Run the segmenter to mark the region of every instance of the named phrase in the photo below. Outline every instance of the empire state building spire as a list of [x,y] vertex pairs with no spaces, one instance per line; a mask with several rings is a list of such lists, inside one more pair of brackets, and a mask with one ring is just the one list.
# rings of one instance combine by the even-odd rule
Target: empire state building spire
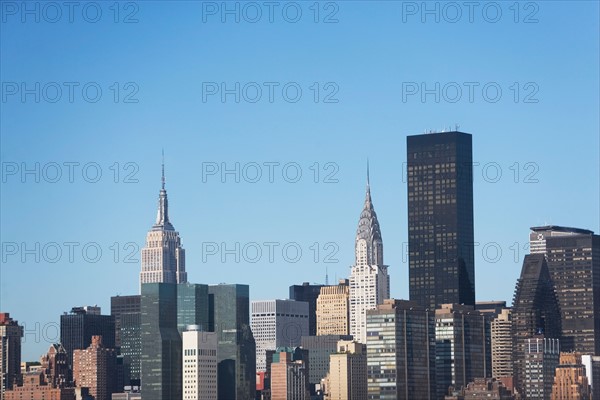
[[170,222],[168,215],[168,201],[165,186],[164,159],[164,152],[163,155],[161,183],[156,221],[146,236],[146,244],[141,253],[141,263],[140,284],[149,283],[182,283],[187,282],[187,274],[185,270],[185,251],[181,244],[181,239],[178,233]]
[[156,222],[152,229],[155,230],[167,230],[174,231],[174,226],[170,223],[168,215],[168,202],[167,193],[165,187],[165,180],[164,157],[164,152],[163,150],[162,170],[161,185],[161,189],[159,195],[159,201]]

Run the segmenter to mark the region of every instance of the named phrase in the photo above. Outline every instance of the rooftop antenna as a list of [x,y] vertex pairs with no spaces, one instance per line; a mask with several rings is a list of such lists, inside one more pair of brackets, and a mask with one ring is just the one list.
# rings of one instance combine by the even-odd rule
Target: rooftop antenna
[[162,175],[161,180],[162,186],[162,190],[165,190],[165,180],[164,163],[164,147],[162,150]]
[[329,285],[328,276],[328,268],[326,265],[326,272],[325,281],[325,285],[327,286]]

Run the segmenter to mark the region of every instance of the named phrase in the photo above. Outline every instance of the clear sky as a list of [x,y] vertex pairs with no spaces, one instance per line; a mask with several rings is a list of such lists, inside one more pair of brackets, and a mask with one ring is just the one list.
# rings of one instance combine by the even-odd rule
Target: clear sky
[[[378,1],[227,3],[229,15],[221,2],[164,1],[75,3],[72,10],[60,3],[32,2],[28,13],[19,2],[2,2],[1,38],[1,156],[2,160],[0,308],[28,326],[22,359],[35,361],[57,337],[58,315],[74,306],[99,304],[108,314],[111,295],[138,293],[139,251],[155,218],[160,183],[161,151],[164,147],[171,221],[182,236],[189,281],[196,283],[247,283],[253,299],[286,298],[289,286],[305,281],[324,283],[327,268],[330,282],[348,275],[354,256],[354,237],[364,198],[367,158],[370,163],[372,196],[381,226],[393,297],[408,298],[406,181],[403,176],[407,135],[456,127],[473,135],[477,300],[511,300],[532,225],[551,223],[599,231],[599,10],[597,1],[476,2],[471,10],[462,3],[410,2]],[[221,176],[223,169],[234,170],[239,165],[239,183],[234,172]]]

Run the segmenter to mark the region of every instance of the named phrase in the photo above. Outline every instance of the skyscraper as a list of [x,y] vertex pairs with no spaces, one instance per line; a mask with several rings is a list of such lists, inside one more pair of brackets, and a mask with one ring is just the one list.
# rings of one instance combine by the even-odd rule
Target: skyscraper
[[121,341],[120,353],[123,357],[124,369],[125,386],[140,386],[141,372],[141,356],[142,350],[141,327],[141,312],[137,313],[125,313],[121,314],[121,329],[120,327]]
[[600,237],[589,230],[556,226],[531,227],[530,240],[531,252],[545,254],[550,275],[554,283],[560,308],[562,329],[561,348],[565,351],[574,351],[600,355]]
[[371,310],[367,311],[367,353],[368,399],[427,400],[436,400],[435,365],[435,316],[433,312],[411,301],[387,299],[384,303]]
[[560,356],[559,364],[556,368],[551,400],[591,400],[590,385],[586,373],[586,368],[582,361],[582,355],[579,353],[561,353]]
[[444,303],[475,305],[474,248],[473,207],[472,138],[470,134],[455,131],[449,132],[407,136],[408,228],[409,275],[410,300],[432,309]]
[[501,380],[506,386],[512,389],[513,363],[513,350],[512,327],[512,315],[510,309],[503,309],[501,313],[491,322],[491,346],[492,368],[492,376],[497,379]]
[[348,335],[350,330],[349,321],[350,323],[349,312],[349,280],[339,280],[338,285],[332,286],[322,286],[317,302],[317,308],[316,312],[317,322],[317,326],[316,335]]
[[115,344],[117,348],[121,346],[121,339],[120,335],[121,325],[121,315],[125,313],[140,313],[140,302],[141,298],[140,295],[136,295],[120,296],[119,295],[111,297],[111,314],[114,318],[115,322]]
[[73,377],[77,387],[83,387],[88,388],[91,396],[96,400],[111,400],[111,394],[117,391],[116,382],[117,374],[116,351],[114,348],[107,348],[103,346],[102,340],[102,336],[93,336],[89,348],[75,350],[73,356]]
[[559,339],[550,338],[546,338],[542,335],[537,335],[533,337],[526,339],[524,349],[524,378],[522,383],[520,392],[525,400],[548,400],[551,396],[555,370],[559,363],[560,349]]
[[[330,355],[338,350],[338,342],[341,340],[351,341],[352,337],[348,335],[322,335],[320,336],[303,336],[301,339],[301,345],[302,349],[308,350],[308,359],[310,367],[309,374],[309,379],[311,394],[316,393],[316,385],[321,383],[322,379],[326,376],[329,369],[330,359]],[[365,376],[365,383],[366,381],[366,374]]]
[[309,315],[309,335],[312,336],[316,335],[316,317],[317,299],[320,294],[320,290],[325,285],[313,284],[304,281],[302,285],[293,285],[289,287],[289,299],[298,301],[307,302],[309,307],[308,309]]
[[18,321],[13,320],[8,313],[0,313],[0,397],[3,397],[4,391],[12,388],[15,382],[20,376],[21,352],[21,340],[24,334],[23,327],[18,324]]
[[553,283],[549,274],[544,254],[531,254],[525,256],[520,277],[517,282],[513,299],[512,318],[513,355],[514,386],[522,394],[524,389],[527,341],[536,335],[543,334],[547,340],[552,339],[559,339],[561,334],[561,323],[559,307]]
[[92,336],[102,336],[104,348],[115,348],[115,324],[113,315],[101,315],[101,308],[94,306],[85,306],[83,307],[74,307],[69,314],[65,313],[60,317],[60,331],[61,343],[66,350],[70,368],[73,368],[73,351],[79,349],[86,349],[92,342]]
[[355,264],[351,269],[349,298],[350,308],[350,333],[356,341],[365,344],[367,339],[366,337],[367,323],[366,311],[375,308],[390,296],[390,283],[388,273],[388,266],[384,265],[383,256],[383,243],[378,219],[372,203],[369,178],[369,171],[367,165],[367,181],[365,202],[359,220],[355,243]]
[[141,262],[140,285],[146,283],[180,283],[187,282],[187,274],[185,270],[185,251],[181,245],[181,240],[179,234],[174,228],[169,220],[168,211],[168,201],[165,186],[164,164],[163,162],[162,175],[162,184],[159,196],[158,209],[156,222],[146,236],[146,244],[141,253]]
[[276,349],[270,366],[271,378],[271,400],[310,400],[309,385],[309,364],[306,358],[306,352],[298,348],[283,347]]
[[486,317],[471,306],[445,304],[435,311],[436,325],[436,373],[437,395],[440,399],[448,392],[448,388],[452,386],[456,389],[463,389],[476,378],[485,378],[491,376],[491,371],[485,370],[488,364],[486,358]]
[[141,359],[141,387],[143,400],[161,400],[165,399],[176,400],[182,400],[182,357],[181,353],[182,349],[181,337],[177,329],[177,285],[172,283],[143,283],[142,287],[141,300],[141,342],[142,346]]
[[183,354],[183,400],[217,400],[217,333],[202,331],[200,325],[190,325],[182,332]]
[[256,347],[249,320],[249,286],[236,284],[209,285],[209,330],[218,333],[218,400],[244,400],[254,398],[256,385]]
[[251,313],[251,327],[256,345],[256,367],[257,371],[266,371],[266,350],[274,350],[280,346],[295,347],[301,345],[301,336],[308,336],[309,327],[308,316],[308,302],[289,300],[265,300],[263,301],[253,301]]
[[367,399],[367,368],[366,345],[355,342],[351,340],[340,340],[337,344],[337,352],[330,354],[330,362],[329,373],[325,379],[326,393],[326,398],[332,400],[360,400]]

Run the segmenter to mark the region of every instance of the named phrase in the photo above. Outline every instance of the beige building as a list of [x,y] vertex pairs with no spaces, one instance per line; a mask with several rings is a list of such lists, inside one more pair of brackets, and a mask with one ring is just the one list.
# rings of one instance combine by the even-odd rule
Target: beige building
[[557,366],[555,374],[551,400],[591,400],[590,388],[585,367],[582,363],[581,353],[560,353],[560,364]]
[[117,370],[116,369],[116,354],[115,349],[104,347],[102,343],[102,336],[92,336],[92,341],[90,345],[87,349],[73,351],[73,378],[76,387],[89,388],[89,393],[96,400],[111,400],[111,394],[117,391],[115,386]]
[[332,286],[325,286],[320,289],[320,293],[317,299],[316,317],[317,319],[317,335],[348,335],[350,330],[349,321],[349,280],[340,280],[338,285]]
[[512,377],[513,371],[513,349],[512,326],[511,310],[504,308],[497,317],[492,320],[491,325],[491,348],[492,370],[492,376],[495,378],[501,378]]
[[366,345],[352,341],[346,341],[342,340],[338,341],[337,352],[330,355],[330,367],[328,375],[324,380],[325,392],[325,399],[330,400],[361,400],[367,398],[367,368]]
[[273,361],[270,366],[271,376],[271,400],[310,400],[310,395],[308,381],[309,379],[306,361],[301,358],[307,356],[307,352],[303,351],[299,348],[294,349],[290,348],[279,348],[273,355]]

